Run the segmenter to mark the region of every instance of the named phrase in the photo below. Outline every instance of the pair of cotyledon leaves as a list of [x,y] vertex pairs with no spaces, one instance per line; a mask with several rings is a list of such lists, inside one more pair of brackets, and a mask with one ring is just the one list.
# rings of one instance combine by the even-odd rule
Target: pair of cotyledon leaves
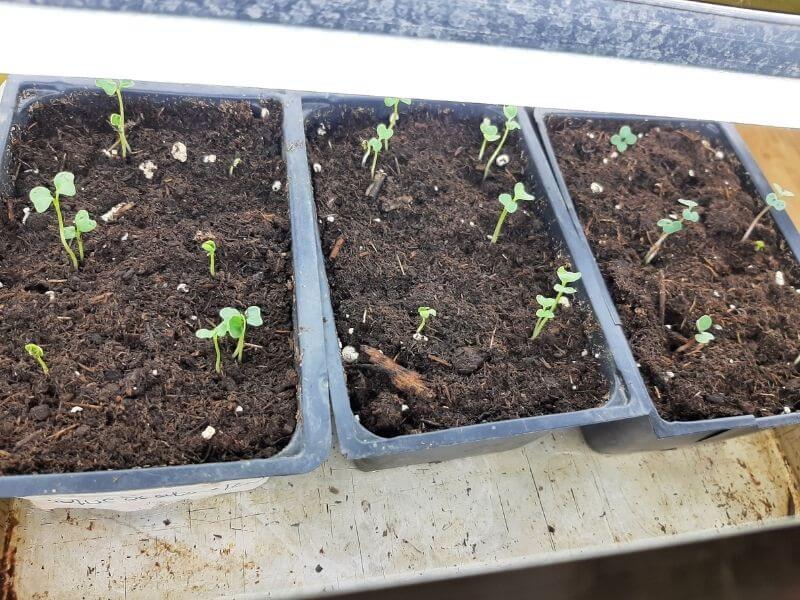
[[[64,237],[68,240],[74,239],[78,233],[87,233],[97,228],[97,223],[92,219],[87,211],[82,209],[75,215],[74,226],[64,227]],[[55,200],[49,188],[38,186],[31,190],[29,196],[37,212],[42,213],[48,210]],[[76,189],[74,183],[74,175],[69,172],[60,172],[52,179],[57,195],[70,197],[76,195]]]
[[781,211],[785,210],[786,206],[786,202],[781,198],[787,198],[794,197],[794,193],[781,187],[779,184],[775,183],[773,185],[775,191],[768,194],[765,200],[768,205],[776,210]]
[[407,105],[411,104],[412,100],[408,98],[399,98],[387,97],[383,100],[386,107],[392,107],[396,106],[401,102]]
[[517,182],[514,187],[514,195],[506,193],[500,194],[498,198],[500,203],[507,212],[511,214],[517,211],[518,207],[518,202],[522,200],[533,200],[534,196],[527,193],[522,182]]
[[[683,209],[682,216],[683,220],[684,220],[696,223],[700,220],[700,216],[694,209],[698,206],[697,202],[691,200],[679,199],[678,202],[686,207]],[[683,224],[681,220],[675,220],[667,218],[663,218],[658,221],[657,224],[662,230],[663,234],[671,234],[679,231],[683,229]]]
[[[95,81],[95,85],[100,88],[109,96],[114,96],[117,92],[127,88],[133,87],[134,82],[130,80],[99,79]],[[110,114],[109,121],[114,128],[119,129],[124,125],[122,121],[121,115],[117,113]]]
[[394,134],[393,130],[381,122],[376,129],[377,137],[370,138],[368,142],[368,147],[375,152],[379,152],[382,147],[382,141],[390,139]]
[[696,325],[698,332],[695,336],[696,341],[701,344],[706,344],[715,339],[715,336],[708,331],[714,323],[709,315],[703,315],[696,321]]
[[196,332],[196,337],[203,339],[210,339],[214,337],[223,337],[228,334],[234,339],[239,339],[243,334],[247,325],[255,327],[263,324],[260,307],[255,306],[249,306],[243,314],[235,308],[227,307],[220,310],[219,314],[222,320],[213,330],[205,329],[201,329]]
[[[501,137],[497,126],[492,124],[490,118],[485,118],[480,125],[480,129],[486,142],[492,142],[497,141]],[[509,131],[519,129],[520,125],[514,120],[517,116],[518,110],[516,106],[504,106],[503,111],[506,118],[505,126]]]
[[612,135],[610,139],[611,144],[614,145],[619,152],[625,152],[629,146],[631,146],[635,144],[638,138],[632,131],[629,125],[625,125],[620,128],[619,133]]
[[[580,272],[572,272],[568,270],[562,265],[557,270],[557,275],[560,282],[554,285],[555,291],[561,294],[574,294],[577,290],[569,285],[579,280],[582,275]],[[554,310],[557,302],[557,298],[549,298],[540,294],[535,297],[537,301],[542,307],[536,311],[536,317],[551,319],[555,317]]]

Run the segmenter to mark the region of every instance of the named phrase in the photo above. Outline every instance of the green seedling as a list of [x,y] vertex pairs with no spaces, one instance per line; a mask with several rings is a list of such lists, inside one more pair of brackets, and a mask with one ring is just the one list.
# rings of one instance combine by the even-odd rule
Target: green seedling
[[617,151],[621,153],[626,151],[628,148],[636,143],[638,138],[632,131],[628,125],[623,125],[617,134],[612,135],[609,142],[616,147]]
[[51,192],[48,188],[41,186],[34,187],[29,194],[30,199],[37,213],[42,213],[48,210],[51,204],[54,208],[57,216],[60,240],[74,268],[78,270],[78,261],[68,242],[65,231],[64,221],[61,209],[60,200],[62,196],[66,196],[70,197],[75,195],[76,191],[74,183],[74,174],[64,171],[57,173],[53,180],[55,195],[51,194]]
[[[386,97],[384,101],[385,106],[393,109],[393,110],[389,118],[389,129],[393,130],[395,125],[399,119],[399,112],[398,112],[400,103],[410,106],[411,102],[411,99],[405,98],[392,98]],[[388,150],[389,145],[388,138],[384,140],[384,148]]]
[[715,339],[715,336],[709,332],[709,330],[713,324],[712,318],[708,315],[702,315],[696,322],[697,333],[688,342],[677,349],[677,352],[685,352],[691,348],[696,344],[699,344],[701,348]]
[[207,254],[209,258],[209,270],[212,277],[216,277],[215,264],[215,259],[216,245],[213,240],[208,240],[202,243],[201,247]]
[[79,260],[82,264],[84,260],[84,249],[82,235],[93,231],[97,226],[97,222],[92,219],[87,211],[83,209],[77,212],[74,218],[73,225],[65,228],[64,233],[65,238],[69,241],[75,239],[77,243]]
[[242,159],[238,156],[234,158],[234,159],[228,170],[229,176],[230,177],[232,177],[235,169],[242,163]]
[[218,374],[221,373],[221,354],[219,342],[219,338],[224,338],[227,333],[227,324],[223,321],[212,330],[206,329],[200,329],[195,332],[196,337],[200,339],[212,339],[216,356],[215,365],[215,369]]
[[420,306],[418,309],[418,313],[421,317],[421,321],[416,331],[416,336],[418,337],[422,336],[422,332],[427,324],[430,318],[437,316],[437,311],[431,307]]
[[41,368],[45,375],[49,375],[49,369],[44,360],[44,353],[43,349],[39,346],[33,343],[29,343],[24,346],[25,351],[36,361]]
[[248,326],[255,327],[263,325],[260,308],[256,306],[249,306],[243,314],[235,308],[226,307],[220,310],[220,316],[223,320],[222,322],[225,326],[227,334],[232,338],[238,341],[237,346],[233,353],[233,357],[242,362],[245,340],[246,331]]
[[365,145],[366,152],[363,157],[362,162],[364,166],[371,152],[373,157],[371,168],[371,175],[374,179],[378,157],[383,147],[382,142],[388,141],[393,135],[393,130],[387,127],[382,123],[377,126],[376,131],[377,137],[370,138]]
[[111,114],[109,118],[109,122],[111,126],[118,134],[123,160],[131,149],[126,137],[125,130],[125,117],[124,106],[122,96],[122,90],[128,88],[133,87],[134,82],[130,80],[99,79],[95,81],[96,86],[100,88],[109,96],[116,96],[118,101],[119,108],[119,112]]
[[488,143],[496,141],[501,137],[496,126],[492,124],[490,119],[487,116],[481,123],[480,128],[483,138],[479,153],[478,160],[482,160]]
[[766,243],[762,240],[756,240],[754,243],[754,251],[757,252],[761,252],[766,250]]
[[519,201],[530,201],[534,199],[534,196],[527,193],[522,182],[517,182],[514,187],[514,193],[513,197],[507,193],[500,194],[498,199],[503,207],[502,211],[499,217],[491,239],[492,244],[496,243],[507,215],[517,211]]
[[784,211],[786,208],[786,198],[794,198],[794,193],[781,187],[778,183],[773,183],[773,187],[774,191],[769,193],[765,199],[766,205],[757,215],[750,224],[740,241],[744,242],[747,241],[758,223],[766,214],[771,209],[778,211]]
[[698,203],[690,200],[680,199],[677,201],[684,206],[681,218],[676,220],[668,218],[660,219],[656,224],[661,228],[662,233],[658,240],[653,244],[644,257],[644,264],[650,264],[660,250],[664,243],[670,235],[680,231],[684,228],[684,222],[688,222],[697,223],[700,219],[700,215],[694,210],[698,205]]
[[518,112],[517,106],[503,106],[503,112],[506,119],[502,136],[498,145],[494,152],[489,159],[484,169],[483,180],[485,180],[488,176],[491,166],[495,161],[506,141],[509,132],[520,128],[519,123],[515,120]]
[[538,319],[530,339],[535,340],[540,334],[548,322],[554,319],[556,310],[561,303],[562,298],[565,294],[570,295],[574,294],[577,290],[569,285],[581,279],[582,275],[580,272],[572,272],[568,270],[562,265],[557,270],[557,275],[560,282],[554,285],[554,289],[557,293],[554,298],[548,297],[541,295],[536,296],[537,303],[542,307],[535,312]]

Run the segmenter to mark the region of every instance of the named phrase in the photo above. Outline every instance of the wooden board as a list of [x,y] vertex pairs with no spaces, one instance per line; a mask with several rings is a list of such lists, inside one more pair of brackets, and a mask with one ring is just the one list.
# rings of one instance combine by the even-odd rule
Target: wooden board
[[127,514],[79,510],[39,511],[23,501],[13,501],[8,508],[16,523],[9,544],[15,551],[15,588],[19,598],[210,598],[256,594],[279,596],[290,592],[332,590],[358,582],[415,577],[419,574],[462,569],[677,534],[764,522],[792,514],[800,499],[797,483],[773,434],[764,433],[687,450],[622,456],[599,455],[589,450],[577,432],[552,434],[514,451],[442,463],[367,473],[356,470],[337,453],[319,470],[303,476],[272,479],[258,490],[193,502],[182,502],[160,510]]

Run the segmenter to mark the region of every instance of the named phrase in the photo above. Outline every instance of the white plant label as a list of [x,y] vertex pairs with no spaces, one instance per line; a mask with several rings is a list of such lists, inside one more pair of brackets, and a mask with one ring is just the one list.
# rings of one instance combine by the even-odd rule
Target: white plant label
[[196,500],[229,493],[250,491],[264,484],[269,478],[263,477],[208,484],[197,484],[182,486],[132,490],[114,493],[96,493],[61,495],[41,495],[24,497],[37,508],[47,510],[66,508],[99,509],[120,512],[132,512],[153,509],[183,500]]

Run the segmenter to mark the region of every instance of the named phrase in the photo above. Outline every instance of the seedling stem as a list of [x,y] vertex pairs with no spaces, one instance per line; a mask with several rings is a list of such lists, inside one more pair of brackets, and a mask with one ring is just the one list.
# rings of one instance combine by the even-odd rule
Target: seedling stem
[[25,350],[29,355],[33,357],[40,367],[45,375],[49,375],[49,369],[44,360],[43,361],[44,352],[42,348],[35,344],[30,343],[25,345]]

